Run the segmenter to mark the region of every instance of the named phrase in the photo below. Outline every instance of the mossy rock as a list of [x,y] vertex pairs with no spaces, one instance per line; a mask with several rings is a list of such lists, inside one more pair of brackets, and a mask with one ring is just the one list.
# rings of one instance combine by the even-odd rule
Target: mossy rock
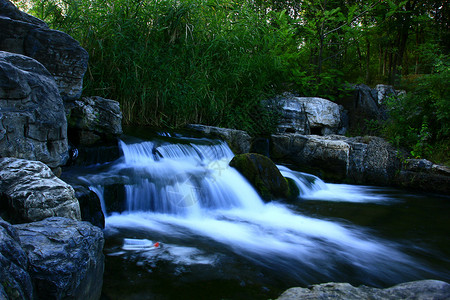
[[290,183],[287,179],[283,177],[276,165],[267,157],[259,154],[251,153],[235,155],[229,165],[239,171],[252,185],[263,199],[266,201],[277,199],[293,199],[297,197],[299,192],[294,182]]

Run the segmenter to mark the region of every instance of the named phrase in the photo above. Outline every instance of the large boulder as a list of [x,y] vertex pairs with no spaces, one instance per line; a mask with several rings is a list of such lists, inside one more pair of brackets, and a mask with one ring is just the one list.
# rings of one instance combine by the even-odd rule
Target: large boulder
[[298,196],[298,189],[295,188],[295,183],[290,184],[287,179],[283,177],[276,165],[267,157],[259,154],[251,153],[246,153],[244,154],[236,155],[231,161],[229,165],[239,171],[252,185],[263,199],[267,201],[275,199],[291,199]]
[[249,134],[245,131],[232,129],[209,126],[197,124],[189,124],[187,128],[203,133],[212,137],[216,137],[225,140],[233,152],[236,154],[248,153],[250,149],[251,142],[251,138]]
[[303,170],[317,175],[324,179],[331,180],[342,180],[346,178],[348,171],[351,146],[344,141],[334,138],[337,136],[321,136],[309,135],[287,134],[281,135],[272,135],[271,140],[271,157],[276,160],[295,164]]
[[33,294],[33,288],[31,278],[27,272],[28,266],[28,258],[21,246],[19,237],[15,228],[11,225],[0,218],[0,295],[0,299],[23,300],[21,299],[29,300],[34,299]]
[[336,135],[322,136],[291,134],[271,136],[271,157],[277,160],[288,162],[294,164],[303,170],[317,175],[326,180],[348,181],[353,183],[368,184],[391,185],[400,167],[400,162],[397,149],[381,138],[375,137],[362,137],[350,138]]
[[343,107],[326,99],[315,97],[296,97],[288,93],[275,99],[276,103],[281,115],[280,122],[278,128],[278,133],[319,134],[317,135],[345,134],[347,125],[346,122],[347,117]]
[[55,217],[38,222],[15,225],[22,247],[28,255],[29,264],[28,268],[35,290],[35,297],[39,299],[65,299],[96,300],[100,298],[103,280],[104,261],[103,250],[104,238],[101,229],[86,222],[79,222],[65,218]]
[[55,80],[62,98],[68,105],[81,96],[83,78],[87,69],[88,59],[88,55],[87,51],[83,49],[77,41],[67,34],[56,30],[51,30],[42,22],[18,10],[10,1],[4,0],[0,0],[0,35],[0,50],[24,55],[35,59],[41,63],[51,73]]
[[55,176],[48,166],[40,162],[13,158],[0,158],[0,207],[3,207],[2,212],[7,214],[2,216],[12,223],[17,223],[39,221],[49,217],[58,216],[77,220],[81,220],[79,203],[75,196],[74,191],[72,187]]
[[41,161],[54,168],[64,164],[68,158],[67,125],[64,106],[53,78],[42,64],[31,58],[21,55],[0,51],[0,157],[8,156]]
[[307,288],[302,288],[298,287],[289,289],[280,296],[277,300],[322,300],[326,299],[343,300],[358,300],[363,299],[380,300],[415,299],[419,300],[438,299],[450,299],[450,284],[442,281],[432,280],[425,280],[421,281],[403,283],[390,288],[382,289],[363,286],[355,287],[347,283],[327,283],[315,285]]
[[75,143],[81,145],[91,145],[101,140],[106,140],[114,138],[122,134],[122,114],[120,108],[119,102],[101,97],[83,97],[82,99],[75,101],[75,105],[71,110],[68,118],[70,129],[69,129],[71,140]]

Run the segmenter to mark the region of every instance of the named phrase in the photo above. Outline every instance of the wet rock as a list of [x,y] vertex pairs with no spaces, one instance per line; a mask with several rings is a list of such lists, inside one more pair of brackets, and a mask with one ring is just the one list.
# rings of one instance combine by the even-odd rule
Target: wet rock
[[339,181],[346,181],[363,184],[392,185],[394,179],[400,167],[400,160],[398,157],[398,151],[391,145],[383,139],[376,137],[363,137],[349,138],[337,135],[323,136],[288,134],[282,135],[273,135],[271,139],[271,157],[277,160],[292,163],[303,170],[317,175],[326,180]]
[[269,201],[275,199],[291,199],[298,196],[298,189],[291,189],[288,181],[281,174],[276,166],[268,157],[253,153],[248,153],[237,155],[230,161],[230,166],[237,170],[249,181],[264,200]]
[[0,156],[4,157],[8,156],[41,161],[54,168],[64,164],[68,158],[67,123],[63,104],[53,78],[43,66],[34,59],[24,56],[0,51]]
[[56,216],[65,217],[76,220],[80,220],[80,210],[78,201],[75,197],[74,191],[72,187],[55,176],[48,166],[40,162],[13,158],[0,158],[0,197],[1,207],[6,207],[8,221],[15,223],[39,221],[49,217]]
[[296,299],[315,300],[323,300],[328,299],[341,300],[354,300],[365,299],[378,300],[415,299],[419,300],[438,299],[450,299],[450,284],[441,281],[433,280],[414,281],[413,282],[403,283],[390,288],[383,289],[373,288],[365,286],[355,287],[347,283],[329,283],[314,285],[308,288],[292,288],[283,293],[277,300],[292,300]]
[[186,128],[204,133],[204,134],[214,138],[220,138],[226,141],[233,152],[237,154],[248,153],[250,149],[251,141],[251,137],[247,132],[239,130],[209,126],[197,124],[190,124]]
[[83,221],[87,221],[96,226],[102,229],[106,228],[105,227],[105,217],[103,213],[100,200],[96,193],[83,186],[73,186],[75,191],[75,195],[79,202],[81,214],[81,218]]
[[293,163],[306,171],[319,175],[324,179],[342,180],[346,178],[349,165],[349,160],[351,148],[349,144],[344,141],[332,138],[336,136],[320,137],[322,136],[291,134],[285,134],[283,135],[272,135],[271,142],[271,157],[277,160]]
[[0,299],[15,299],[20,300],[24,299],[29,300],[33,299],[33,288],[31,279],[27,271],[28,267],[28,258],[21,246],[19,237],[15,228],[11,225],[0,218],[0,295]]
[[75,144],[86,145],[91,145],[101,140],[113,139],[122,134],[122,114],[119,103],[116,101],[99,97],[83,97],[82,99],[75,101],[75,106],[71,110],[68,118],[71,135],[75,138],[72,140]]
[[22,246],[29,258],[28,270],[35,288],[35,296],[39,299],[99,299],[101,294],[104,265],[103,247],[104,239],[102,231],[97,227],[87,222],[81,222],[65,218],[53,217],[42,221],[14,226],[17,230]]
[[0,50],[24,55],[33,58],[41,63],[51,74],[56,82],[60,94],[64,102],[69,106],[71,102],[77,99],[81,96],[83,77],[87,69],[88,57],[88,53],[71,37],[67,34],[56,30],[51,30],[43,22],[19,11],[10,1],[0,0],[0,27],[2,30],[0,33]]

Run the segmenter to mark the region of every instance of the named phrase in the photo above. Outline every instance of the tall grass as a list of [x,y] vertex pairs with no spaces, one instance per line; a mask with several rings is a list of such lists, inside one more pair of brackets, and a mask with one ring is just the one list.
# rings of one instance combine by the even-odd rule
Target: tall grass
[[85,79],[84,95],[97,95],[117,100],[121,103],[125,124],[134,124],[175,127],[190,123],[200,123],[246,129],[257,133],[270,129],[271,118],[259,109],[260,100],[275,93],[285,79],[286,63],[283,59],[282,50],[291,38],[281,26],[287,26],[287,22],[279,22],[284,13],[263,12],[253,5],[253,1],[195,0],[53,0],[43,1],[33,0],[32,12],[49,23],[51,27],[67,32],[80,42],[90,55],[89,67]]

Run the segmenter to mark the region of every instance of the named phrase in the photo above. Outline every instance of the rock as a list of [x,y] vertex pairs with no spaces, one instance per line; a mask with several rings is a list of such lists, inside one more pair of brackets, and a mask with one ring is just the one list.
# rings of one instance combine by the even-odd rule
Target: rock
[[436,192],[446,194],[450,194],[450,168],[442,165],[437,165],[425,159],[408,159],[404,161],[402,168],[397,177],[396,180],[399,186],[405,188],[430,192]]
[[0,158],[0,206],[7,207],[8,215],[8,221],[15,223],[39,221],[49,217],[56,216],[65,217],[76,220],[80,220],[80,210],[78,201],[75,197],[73,188],[55,176],[48,166],[40,162],[13,158]]
[[326,180],[339,181],[345,181],[362,184],[392,185],[392,181],[400,167],[400,161],[397,154],[397,150],[387,142],[380,138],[374,137],[363,137],[349,138],[337,135],[323,136],[291,134],[286,134],[282,135],[272,135],[271,142],[271,157],[274,159],[294,164],[303,170],[317,175]]
[[349,177],[352,177],[353,181],[357,183],[363,183],[379,185],[393,185],[393,181],[401,166],[401,162],[399,156],[399,151],[392,145],[383,139],[378,137],[365,136],[363,137],[348,138],[347,141],[350,144],[352,148],[350,160]]
[[267,201],[275,199],[292,199],[298,196],[298,190],[291,190],[290,185],[286,179],[281,174],[279,170],[273,162],[268,157],[253,153],[248,153],[244,154],[236,155],[231,161],[229,165],[239,171],[253,186],[263,199]]
[[377,101],[378,105],[382,105],[386,103],[387,98],[392,96],[396,97],[400,95],[405,94],[405,91],[397,90],[395,90],[393,86],[389,85],[380,84],[376,85],[375,89],[377,92]]
[[328,299],[341,300],[348,300],[371,299],[371,300],[408,299],[426,300],[431,299],[450,299],[450,284],[441,281],[433,280],[422,280],[413,282],[403,283],[390,288],[382,289],[369,287],[365,286],[355,287],[347,283],[329,283],[314,285],[308,288],[292,288],[283,293],[277,300],[292,300],[296,299],[313,300],[323,300]]
[[236,154],[248,153],[250,148],[251,142],[251,137],[247,132],[239,130],[223,128],[211,126],[202,125],[198,124],[191,124],[186,127],[189,129],[201,132],[212,137],[217,137],[222,139],[226,141],[233,152]]
[[103,248],[104,238],[101,229],[86,222],[80,222],[66,218],[54,217],[42,221],[14,226],[18,233],[22,247],[28,255],[29,263],[28,270],[35,288],[35,296],[39,299],[99,299],[102,287],[104,264]]
[[7,0],[0,0],[0,16],[10,18],[10,19],[24,22],[33,24],[42,27],[46,28],[47,27],[46,23],[41,20],[23,12],[18,9],[17,8],[14,4]]
[[33,288],[31,278],[27,272],[28,266],[28,258],[21,246],[19,237],[15,228],[11,225],[0,218],[0,299],[15,299],[19,300],[26,299],[34,299],[33,294]]
[[75,101],[75,106],[71,110],[68,118],[71,134],[75,138],[72,140],[75,144],[86,145],[91,145],[102,139],[112,139],[122,134],[122,127],[121,123],[122,119],[122,115],[119,103],[116,101],[99,97],[85,97],[80,100]]
[[286,134],[282,135],[272,135],[271,142],[271,157],[274,159],[292,163],[306,171],[316,174],[324,179],[331,180],[342,180],[346,178],[348,172],[351,147],[345,141],[333,139],[334,136],[328,136],[324,137],[318,136],[311,136],[295,134]]
[[68,107],[75,100],[81,96],[83,78],[87,69],[88,57],[88,53],[80,45],[80,44],[67,34],[56,30],[49,29],[43,22],[36,19],[21,12],[9,1],[0,0],[0,27],[2,30],[0,33],[0,50],[24,55],[33,58],[41,63],[52,75],[57,84],[61,97]]
[[52,76],[48,72],[40,63],[33,59],[20,55],[0,51],[0,156],[5,157],[9,156],[33,160],[39,160],[54,168],[64,164],[68,158],[67,123],[63,103],[59,94]]
[[311,97],[295,97],[290,94],[284,94],[284,96],[276,99],[278,108],[280,106],[281,119],[278,128],[279,133],[317,134],[319,135],[342,134],[346,133],[346,126],[345,122],[346,118],[343,107],[323,98]]
[[271,110],[275,111],[280,115],[279,122],[277,129],[277,133],[291,133],[306,134],[310,134],[310,125],[308,121],[308,117],[305,110],[305,107],[302,102],[296,100],[296,99],[291,93],[285,93],[281,96],[279,96],[274,99],[264,102],[263,105],[271,108]]
[[106,228],[105,227],[105,217],[101,206],[101,202],[97,194],[85,187],[81,186],[73,186],[75,191],[75,195],[79,202],[81,214],[81,218],[83,221],[87,221],[96,226],[102,229]]

